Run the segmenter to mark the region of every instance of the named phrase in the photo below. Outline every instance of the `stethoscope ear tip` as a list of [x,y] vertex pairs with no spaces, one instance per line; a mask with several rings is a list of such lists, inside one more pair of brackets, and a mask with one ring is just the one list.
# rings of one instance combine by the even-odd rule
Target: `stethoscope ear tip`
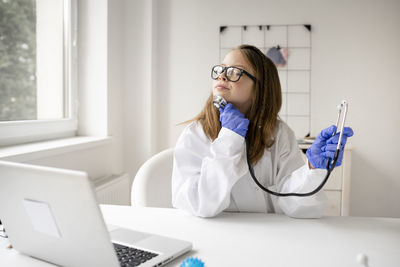
[[340,110],[349,104],[348,103],[346,100],[342,100],[342,101],[337,107],[338,110]]

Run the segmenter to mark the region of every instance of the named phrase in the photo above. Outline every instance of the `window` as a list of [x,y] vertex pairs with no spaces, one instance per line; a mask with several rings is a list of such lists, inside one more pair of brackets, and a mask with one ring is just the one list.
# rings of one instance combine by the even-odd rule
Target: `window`
[[0,0],[0,146],[72,136],[76,134],[77,127],[76,92],[77,77],[76,73],[77,67],[77,38],[77,7],[76,0]]

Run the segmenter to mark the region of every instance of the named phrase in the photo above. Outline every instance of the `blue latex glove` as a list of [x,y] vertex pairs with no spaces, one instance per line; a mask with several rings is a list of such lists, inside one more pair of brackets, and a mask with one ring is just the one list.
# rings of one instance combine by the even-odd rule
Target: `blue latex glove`
[[246,136],[246,133],[248,129],[249,121],[243,114],[230,103],[229,103],[223,108],[219,108],[220,114],[220,118],[221,126],[227,128],[244,137]]
[[[336,151],[340,133],[337,133],[333,136],[332,136],[336,129],[336,125],[333,125],[321,131],[310,148],[307,150],[306,155],[309,161],[314,168],[326,169],[328,160],[332,160]],[[347,138],[353,136],[353,130],[349,127],[344,127],[341,145],[339,156],[337,161],[336,166],[340,166],[342,163],[343,153]]]

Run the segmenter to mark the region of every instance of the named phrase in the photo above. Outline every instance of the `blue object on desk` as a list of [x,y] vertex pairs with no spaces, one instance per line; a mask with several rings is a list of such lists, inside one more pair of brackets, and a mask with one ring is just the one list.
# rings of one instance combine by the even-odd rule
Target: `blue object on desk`
[[203,263],[200,259],[189,257],[188,258],[184,260],[180,266],[181,267],[203,267],[205,266],[204,263],[204,261]]

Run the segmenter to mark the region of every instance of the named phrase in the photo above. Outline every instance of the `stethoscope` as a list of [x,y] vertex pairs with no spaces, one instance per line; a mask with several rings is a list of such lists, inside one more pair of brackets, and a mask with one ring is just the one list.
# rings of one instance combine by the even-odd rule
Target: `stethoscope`
[[[338,110],[338,115],[336,123],[336,130],[332,136],[336,135],[337,131],[339,128],[339,121],[340,123],[340,133],[338,142],[334,156],[332,160],[328,159],[327,166],[327,173],[323,181],[318,187],[311,191],[307,193],[281,193],[270,190],[262,185],[255,176],[253,168],[250,162],[249,149],[250,146],[247,138],[245,138],[246,146],[246,150],[247,162],[250,174],[255,183],[263,190],[268,193],[276,196],[283,197],[294,196],[301,197],[305,197],[310,196],[316,193],[321,190],[326,183],[338,160],[341,148],[342,137],[347,113],[348,105],[347,101],[344,100],[337,106]],[[222,97],[218,95],[214,95],[213,99],[213,103],[216,108],[223,108],[227,105],[227,101]]]

